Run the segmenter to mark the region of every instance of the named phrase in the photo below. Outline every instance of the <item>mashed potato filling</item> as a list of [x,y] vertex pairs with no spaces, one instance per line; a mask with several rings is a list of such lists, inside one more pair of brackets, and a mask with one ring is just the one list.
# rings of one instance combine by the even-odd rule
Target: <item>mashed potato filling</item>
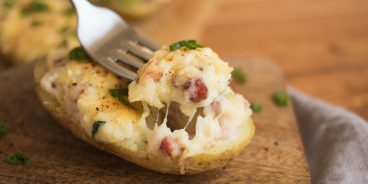
[[181,111],[188,116],[192,117],[199,107],[209,106],[215,99],[227,89],[230,81],[232,68],[225,62],[220,59],[210,48],[199,48],[194,50],[190,50],[184,47],[171,52],[167,46],[159,51],[155,52],[149,62],[142,68],[138,72],[139,79],[134,81],[129,87],[129,100],[133,102],[138,101],[144,102],[151,106],[158,108],[162,108],[166,104],[173,102],[179,103]]
[[[116,76],[90,61],[71,61],[65,58],[66,53],[61,51],[50,54],[48,60],[49,71],[41,78],[41,87],[53,96],[68,113],[80,122],[87,134],[99,141],[107,143],[117,143],[127,149],[138,152],[142,158],[153,154],[170,159],[177,159],[182,161],[187,158],[192,156],[210,152],[220,152],[232,147],[234,142],[243,137],[245,132],[250,126],[249,120],[252,113],[248,102],[240,95],[233,92],[229,86],[232,69],[227,63],[223,61],[209,48],[199,48],[192,50],[182,48],[171,52],[167,46],[154,53],[150,61],[139,70],[137,79],[128,85],[129,82]],[[129,93],[119,97],[118,92],[124,93],[127,86]],[[174,128],[172,127],[179,124],[184,126]],[[190,123],[193,130],[189,130]]]

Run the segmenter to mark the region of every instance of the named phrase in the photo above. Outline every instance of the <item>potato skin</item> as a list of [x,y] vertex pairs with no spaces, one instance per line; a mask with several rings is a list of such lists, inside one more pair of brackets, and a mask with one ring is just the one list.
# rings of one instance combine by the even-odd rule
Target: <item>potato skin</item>
[[99,149],[110,153],[148,169],[163,173],[178,174],[184,174],[180,171],[182,166],[186,174],[193,174],[222,167],[232,158],[240,153],[245,146],[249,143],[253,136],[255,129],[252,119],[249,118],[250,124],[248,129],[244,126],[242,129],[247,131],[242,138],[237,141],[231,149],[217,153],[209,153],[197,155],[190,157],[188,157],[182,162],[184,166],[179,165],[179,160],[164,156],[159,156],[152,154],[144,154],[131,151],[122,147],[117,144],[111,144],[99,142],[94,139],[87,134],[78,121],[78,120],[69,115],[53,97],[41,88],[40,81],[43,75],[47,72],[46,67],[46,62],[42,61],[38,61],[35,65],[34,72],[35,89],[38,96],[43,105],[50,114],[56,119],[58,123],[66,129],[72,132],[74,135]]

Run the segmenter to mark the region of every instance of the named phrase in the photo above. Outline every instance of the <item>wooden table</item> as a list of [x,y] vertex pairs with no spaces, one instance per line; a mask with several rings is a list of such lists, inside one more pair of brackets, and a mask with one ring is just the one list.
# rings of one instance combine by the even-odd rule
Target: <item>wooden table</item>
[[287,82],[291,85],[311,95],[322,99],[326,101],[349,109],[368,119],[368,0],[239,0],[222,0],[217,12],[203,33],[202,43],[210,46],[223,57],[265,57],[276,61],[284,71]]

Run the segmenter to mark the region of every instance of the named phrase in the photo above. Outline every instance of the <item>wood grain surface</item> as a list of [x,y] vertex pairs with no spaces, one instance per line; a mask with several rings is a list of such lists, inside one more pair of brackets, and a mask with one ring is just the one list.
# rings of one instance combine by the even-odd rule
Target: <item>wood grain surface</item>
[[[231,63],[240,67],[248,74],[246,84],[242,85],[234,83],[234,89],[242,94],[251,101],[264,104],[264,111],[254,114],[256,130],[255,136],[249,146],[245,148],[241,155],[233,160],[223,168],[199,174],[188,176],[180,176],[160,174],[139,167],[110,154],[102,152],[76,138],[57,124],[42,107],[36,96],[33,88],[32,73],[32,65],[25,65],[9,70],[0,74],[2,86],[0,90],[0,117],[8,127],[7,133],[0,138],[0,183],[263,183],[309,183],[309,175],[296,123],[290,106],[282,108],[275,106],[271,99],[272,92],[284,90],[285,85],[281,74],[278,68],[270,62],[241,59]],[[3,160],[9,155],[21,150],[30,157],[33,165],[29,168],[20,165],[16,166],[6,164]]]
[[313,96],[356,112],[364,118],[368,120],[368,7],[368,0],[244,0],[221,0],[217,13],[209,22],[202,38],[203,44],[213,47],[221,56],[237,57],[267,57],[277,62],[285,73],[287,83],[300,89]]

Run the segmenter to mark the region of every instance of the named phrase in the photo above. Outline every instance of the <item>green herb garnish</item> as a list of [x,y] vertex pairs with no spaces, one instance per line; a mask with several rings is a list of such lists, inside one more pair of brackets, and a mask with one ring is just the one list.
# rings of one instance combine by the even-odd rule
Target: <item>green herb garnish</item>
[[231,75],[232,73],[232,78],[237,81],[241,83],[242,84],[244,84],[246,81],[246,76],[243,71],[239,68],[236,68],[232,71]]
[[251,108],[253,112],[258,112],[262,111],[263,107],[263,105],[258,103],[251,103],[250,108]]
[[187,41],[180,41],[175,43],[174,43],[169,46],[170,50],[173,51],[174,51],[181,48],[182,47],[183,47],[186,42]]
[[87,54],[83,48],[81,47],[77,47],[73,49],[69,52],[69,59],[72,60],[88,60],[89,58]]
[[98,131],[100,127],[106,123],[105,121],[96,121],[93,123],[92,130],[92,136],[95,137],[95,135]]
[[135,110],[137,109],[129,102],[129,101],[126,96],[128,95],[128,89],[126,88],[119,88],[117,89],[111,89],[109,90],[109,94],[113,97],[117,99],[126,106]]
[[109,90],[109,92],[111,96],[116,98],[120,95],[122,95],[127,96],[128,94],[128,88],[116,88],[118,89],[113,89]]
[[46,4],[41,0],[34,0],[26,6],[22,8],[21,13],[25,16],[36,13],[40,13],[45,12],[49,10],[49,6]]
[[283,92],[275,92],[273,95],[273,101],[277,104],[275,105],[282,106],[287,106],[288,102],[288,95]]
[[181,48],[182,47],[186,47],[188,49],[193,50],[197,48],[203,48],[203,46],[198,44],[195,40],[187,40],[189,41],[184,40],[182,41],[181,41],[174,43],[169,46],[170,50],[170,51],[174,51]]
[[15,0],[4,0],[3,2],[3,6],[6,8],[12,8],[14,6],[15,2]]
[[42,23],[42,22],[37,20],[33,20],[30,25],[33,27],[37,27],[43,24]]
[[19,164],[19,160],[17,156],[16,155],[12,155],[8,157],[7,158],[7,163],[13,165],[18,165]]
[[7,158],[6,160],[8,164],[14,165],[18,165],[20,163],[18,162],[22,162],[25,165],[23,166],[29,167],[31,166],[31,162],[27,155],[26,155],[23,153],[19,152],[15,154],[8,157]]
[[7,129],[6,125],[2,122],[0,122],[0,136],[5,134],[5,133]]

